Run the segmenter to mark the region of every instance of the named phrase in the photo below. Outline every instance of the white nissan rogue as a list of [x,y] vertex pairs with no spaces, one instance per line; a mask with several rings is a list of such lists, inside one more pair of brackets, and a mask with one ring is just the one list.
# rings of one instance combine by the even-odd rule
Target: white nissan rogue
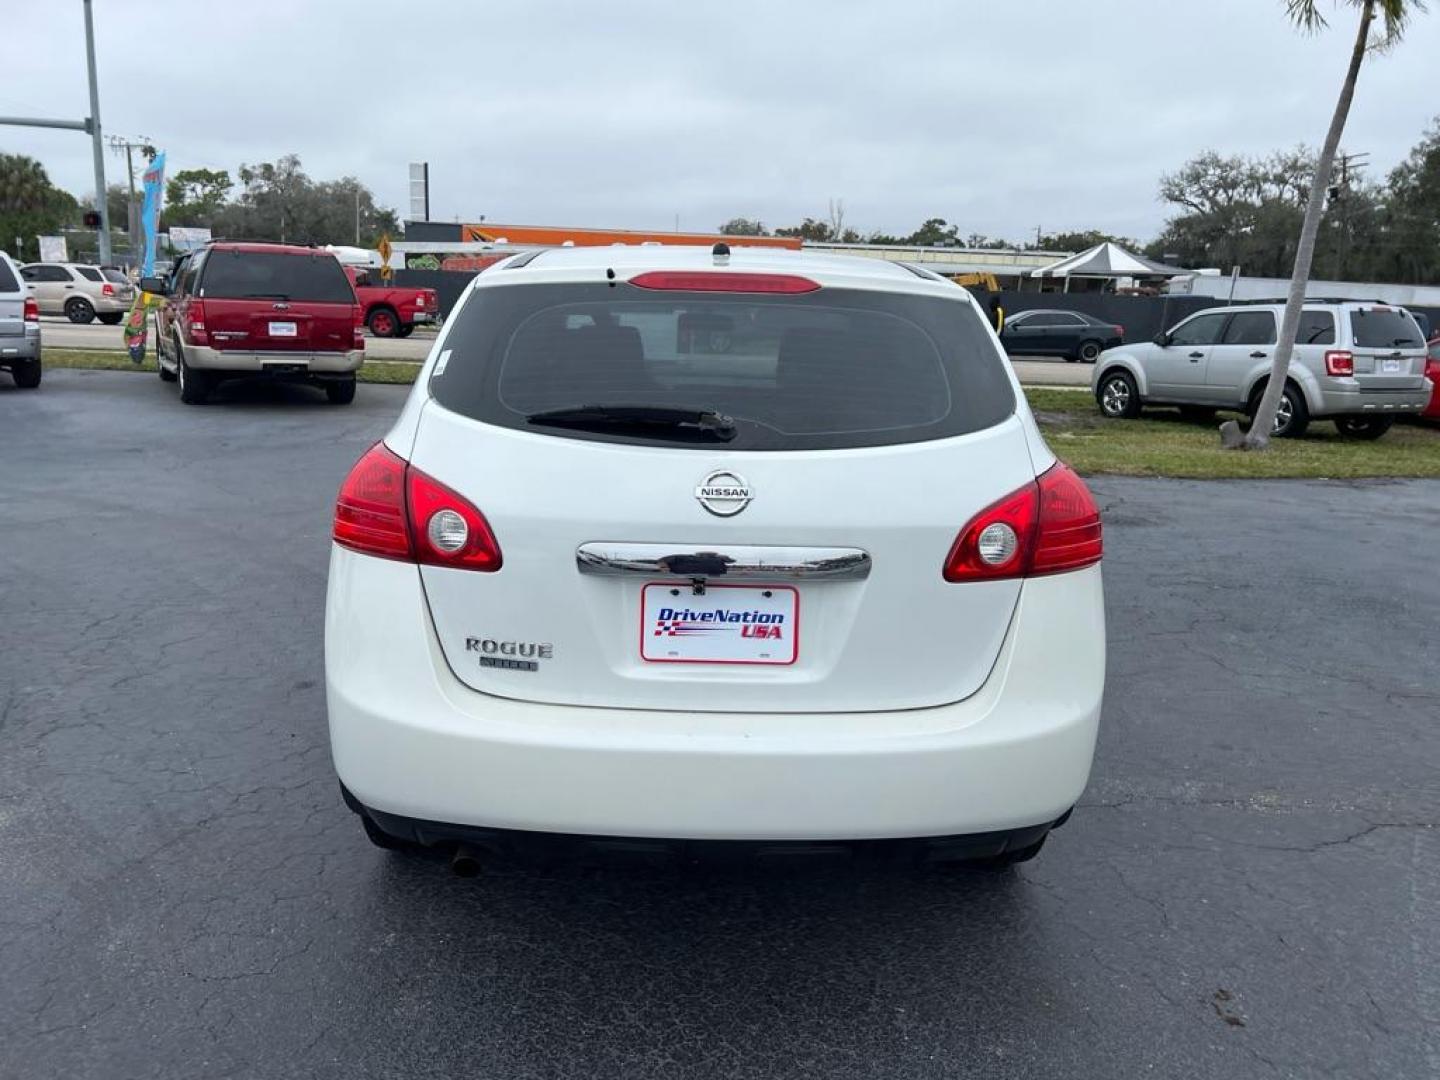
[[552,843],[686,849],[682,841],[742,841],[759,848],[878,850],[1004,865],[1032,858],[1087,784],[1102,700],[1105,660],[1100,515],[1083,482],[1048,450],[998,343],[969,292],[928,272],[883,261],[717,246],[554,249],[518,255],[476,277],[438,338],[398,421],[345,478],[335,510],[325,632],[329,733],[344,797],[379,846],[444,846],[460,872],[474,872],[480,855],[545,837]]

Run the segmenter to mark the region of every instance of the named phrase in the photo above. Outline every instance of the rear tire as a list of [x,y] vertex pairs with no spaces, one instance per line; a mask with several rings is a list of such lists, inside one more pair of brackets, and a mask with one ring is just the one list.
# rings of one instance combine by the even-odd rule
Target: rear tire
[[1081,343],[1077,351],[1078,358],[1082,363],[1092,364],[1096,362],[1102,350],[1101,344],[1096,341],[1086,341]]
[[107,313],[103,314],[99,314],[98,318],[101,323],[107,325],[119,325],[124,318],[124,313]]
[[1137,385],[1129,373],[1121,369],[1117,369],[1105,374],[1097,387],[1096,397],[1103,416],[1112,419],[1132,419],[1140,416],[1141,402]]
[[178,378],[181,401],[187,404],[196,405],[206,403],[214,384],[214,380],[209,372],[198,371],[186,363],[182,349],[177,346],[177,356]]
[[356,391],[356,379],[352,377],[343,381],[325,383],[324,388],[328,401],[333,405],[343,405],[350,404],[354,399]]
[[33,359],[28,361],[15,363],[11,369],[11,376],[17,388],[24,389],[34,389],[40,386],[42,379],[42,366],[40,357],[38,355]]
[[413,333],[415,328],[414,324],[405,324],[398,327],[395,336],[399,338],[408,338]]
[[95,317],[95,311],[90,302],[82,298],[76,297],[67,301],[64,306],[64,313],[70,322],[77,324],[87,324],[93,321]]
[[[1304,435],[1310,420],[1308,409],[1303,394],[1295,384],[1287,382],[1282,393],[1282,398],[1276,414],[1275,423],[1270,434],[1272,438],[1297,438]],[[1248,412],[1253,419],[1264,393],[1266,384],[1262,383],[1253,392]]]
[[1340,417],[1335,420],[1336,429],[1343,437],[1359,440],[1372,441],[1380,438],[1393,426],[1393,417]]
[[371,334],[378,338],[386,338],[395,336],[400,323],[396,312],[388,307],[377,307],[371,311],[366,321]]

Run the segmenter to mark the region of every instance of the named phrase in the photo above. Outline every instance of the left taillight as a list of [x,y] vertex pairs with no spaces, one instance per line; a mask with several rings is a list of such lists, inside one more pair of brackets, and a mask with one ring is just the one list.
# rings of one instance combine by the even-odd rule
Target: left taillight
[[1059,462],[1039,477],[978,513],[959,533],[942,570],[945,581],[960,582],[1039,576],[1080,569],[1100,562],[1103,553],[1102,528],[1098,508],[1082,479],[1067,466]]
[[352,305],[352,349],[364,349],[364,330],[365,326],[363,308],[358,305]]
[[332,533],[335,542],[361,553],[403,561],[487,572],[498,570],[503,563],[499,546],[485,517],[472,503],[399,457],[382,443],[377,443],[357,462],[343,482],[336,503]]
[[102,284],[101,292],[103,296],[112,297],[116,294],[113,285],[108,283]]
[[38,304],[33,296],[25,296],[23,303],[23,320],[27,322],[39,322],[39,311]]
[[1351,352],[1344,350],[1333,350],[1325,352],[1324,361],[1327,375],[1333,377],[1343,377],[1354,376],[1354,358]]

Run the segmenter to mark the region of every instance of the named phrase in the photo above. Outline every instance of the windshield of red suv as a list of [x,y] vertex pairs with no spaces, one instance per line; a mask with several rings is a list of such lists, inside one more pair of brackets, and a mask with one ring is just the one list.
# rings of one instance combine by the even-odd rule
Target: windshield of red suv
[[200,296],[221,299],[267,299],[354,304],[354,294],[349,280],[333,256],[322,254],[212,250],[207,257],[200,285]]

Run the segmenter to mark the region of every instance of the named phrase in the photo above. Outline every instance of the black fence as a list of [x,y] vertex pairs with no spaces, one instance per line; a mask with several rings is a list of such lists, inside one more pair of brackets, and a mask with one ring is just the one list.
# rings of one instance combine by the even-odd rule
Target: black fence
[[[1008,317],[1023,311],[1039,309],[1077,311],[1124,327],[1124,340],[1129,343],[1147,341],[1195,312],[1208,308],[1226,306],[1223,299],[1179,295],[1149,297],[1123,296],[1094,293],[1027,293],[1006,291],[1001,294],[1001,302]],[[1432,334],[1440,324],[1440,309],[1406,305],[1407,310],[1425,318],[1420,320],[1422,328]],[[989,295],[982,291],[972,290],[983,307],[988,311]],[[1375,298],[1356,295],[1355,300],[1371,300]],[[1273,302],[1284,303],[1283,296]]]

